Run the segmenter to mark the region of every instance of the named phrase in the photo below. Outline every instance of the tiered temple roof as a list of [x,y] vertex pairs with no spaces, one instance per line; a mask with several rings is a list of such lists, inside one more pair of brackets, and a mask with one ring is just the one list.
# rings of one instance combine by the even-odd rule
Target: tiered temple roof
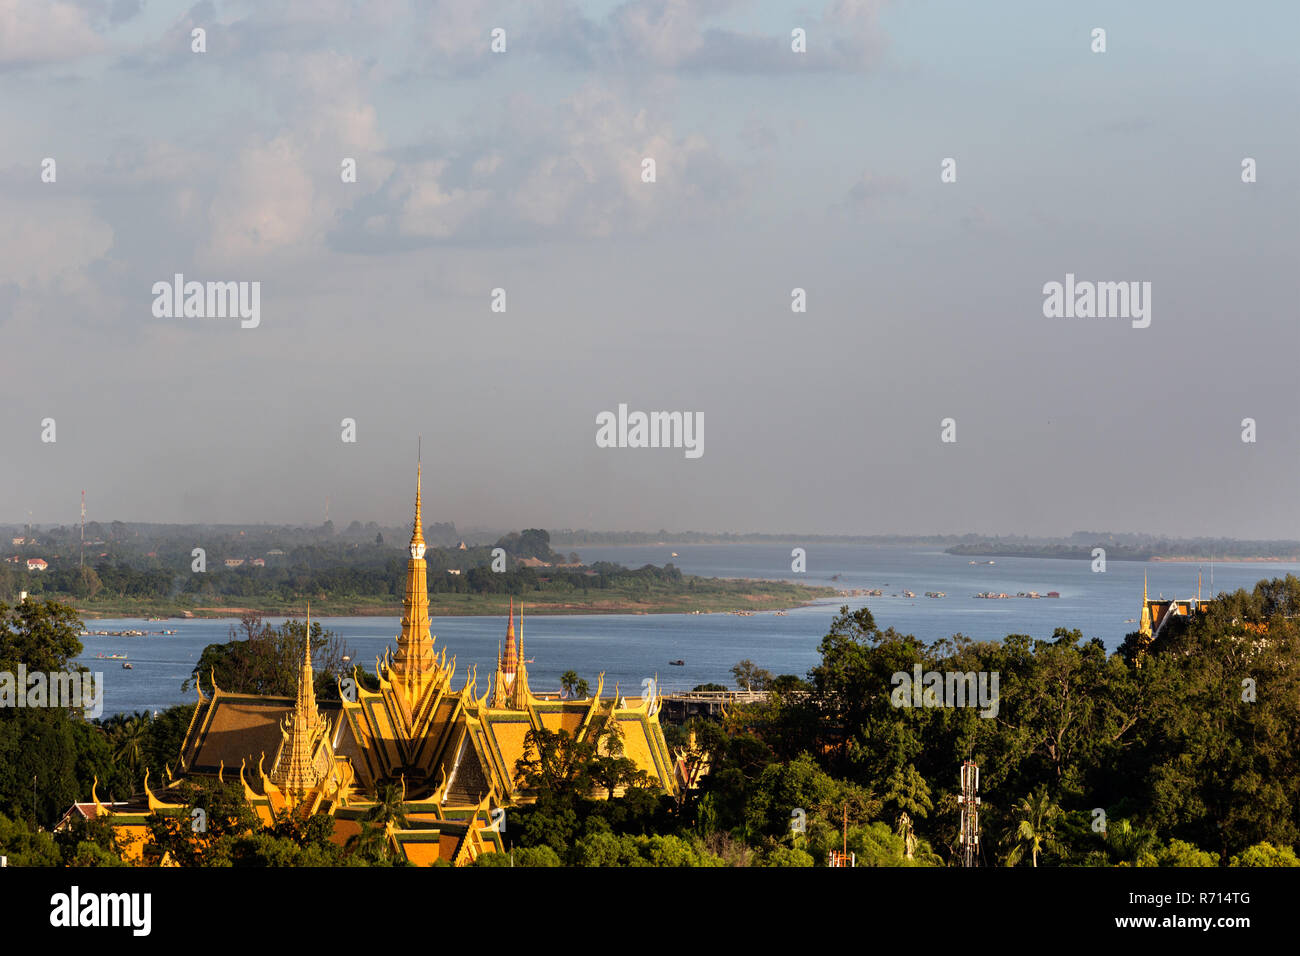
[[[418,467],[415,510],[397,652],[375,661],[379,690],[369,691],[354,671],[355,694],[340,689],[341,701],[316,703],[310,652],[310,623],[294,699],[231,693],[212,685],[211,697],[199,690],[199,701],[183,743],[179,769],[162,791],[120,808],[93,801],[95,815],[145,832],[142,813],[179,811],[175,789],[183,779],[219,778],[237,772],[247,800],[266,824],[286,809],[330,813],[335,818],[335,839],[341,843],[360,830],[362,818],[379,801],[381,787],[401,785],[408,827],[386,827],[388,843],[415,863],[466,862],[502,846],[492,820],[493,809],[532,801],[517,772],[529,731],[563,731],[579,740],[595,740],[613,721],[626,757],[668,793],[678,792],[680,775],[658,721],[659,701],[649,698],[605,697],[603,673],[593,696],[575,701],[532,692],[523,653],[521,604],[519,639],[516,643],[513,603],[493,677],[480,693],[475,667],[468,670],[459,689],[453,687],[457,662],[436,649],[429,614],[421,503],[422,469]],[[271,772],[262,772],[269,756]]]

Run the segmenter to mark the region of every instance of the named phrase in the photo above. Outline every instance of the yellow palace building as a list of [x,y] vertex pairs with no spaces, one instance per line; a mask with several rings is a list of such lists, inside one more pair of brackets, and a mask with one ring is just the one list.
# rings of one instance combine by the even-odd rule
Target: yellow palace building
[[299,669],[296,699],[225,692],[213,684],[211,696],[200,697],[185,738],[176,772],[168,768],[163,786],[152,788],[146,771],[144,793],[124,803],[103,804],[96,795],[68,812],[104,820],[117,828],[130,858],[140,859],[149,840],[148,815],[186,812],[178,791],[182,782],[238,781],[246,799],[265,825],[287,811],[331,814],[335,820],[334,840],[341,844],[360,832],[363,818],[379,802],[381,787],[401,786],[407,826],[385,825],[389,847],[415,864],[469,863],[483,853],[502,850],[498,809],[531,801],[516,771],[529,731],[564,731],[582,741],[600,741],[604,753],[615,735],[625,756],[667,793],[679,792],[680,768],[668,749],[660,724],[658,698],[602,695],[603,673],[593,696],[580,701],[533,693],[520,640],[516,641],[513,607],[493,676],[480,691],[475,667],[457,682],[455,658],[436,650],[429,617],[424,538],[422,534],[420,474],[417,470],[415,514],[396,652],[389,650],[376,662],[379,690],[365,690],[356,676],[340,689],[340,701],[316,702],[309,637]]

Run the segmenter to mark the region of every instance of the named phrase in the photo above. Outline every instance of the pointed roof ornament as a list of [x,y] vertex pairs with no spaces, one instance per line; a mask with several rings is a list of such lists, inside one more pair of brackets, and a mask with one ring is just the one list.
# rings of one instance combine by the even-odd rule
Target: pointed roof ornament
[[[424,540],[422,534],[422,446],[418,455],[417,468],[417,488],[416,492],[414,524],[411,542],[412,550],[417,545],[424,545]],[[420,440],[422,445],[422,436]]]

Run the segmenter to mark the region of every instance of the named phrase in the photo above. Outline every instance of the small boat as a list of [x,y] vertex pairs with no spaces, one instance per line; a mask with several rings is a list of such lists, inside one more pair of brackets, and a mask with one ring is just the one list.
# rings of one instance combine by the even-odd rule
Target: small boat
[[675,557],[679,556],[677,552],[672,552],[671,555],[671,557]]
[[681,659],[669,661],[670,666],[685,666],[685,661]]
[[123,669],[133,669],[133,665],[129,662],[125,662],[121,665]]

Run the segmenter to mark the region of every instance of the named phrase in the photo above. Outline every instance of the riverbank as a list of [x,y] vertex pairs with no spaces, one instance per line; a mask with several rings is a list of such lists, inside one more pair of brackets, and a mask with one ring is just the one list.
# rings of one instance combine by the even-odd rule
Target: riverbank
[[[681,589],[647,588],[638,593],[609,590],[582,592],[533,592],[513,596],[514,604],[524,603],[530,615],[627,614],[710,614],[755,611],[788,610],[836,597],[838,589],[777,581],[742,579],[689,579]],[[232,618],[250,611],[273,617],[303,617],[307,597],[284,600],[243,599],[230,603],[183,604],[176,601],[70,600],[84,619],[117,618]],[[429,593],[429,613],[436,617],[475,616],[504,616],[507,612],[512,596],[504,594]],[[401,614],[401,601],[395,598],[335,598],[325,595],[310,596],[314,616],[390,617]]]

